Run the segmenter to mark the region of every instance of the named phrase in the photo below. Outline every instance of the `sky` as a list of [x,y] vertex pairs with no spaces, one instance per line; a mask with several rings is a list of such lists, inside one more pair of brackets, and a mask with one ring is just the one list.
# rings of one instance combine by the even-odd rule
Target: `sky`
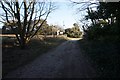
[[[73,24],[78,22],[78,20],[82,17],[80,15],[76,14],[76,7],[73,7],[71,2],[69,1],[65,1],[64,0],[57,2],[56,0],[55,4],[57,8],[55,11],[50,14],[47,20],[48,24],[53,25],[58,25],[63,28],[64,28],[64,29],[73,27]],[[0,25],[1,26],[2,26],[1,22]],[[63,26],[64,25],[66,26]]]
[[[58,2],[56,2],[56,6],[58,6],[58,9],[57,9],[52,13],[51,14],[48,18],[47,21],[49,24],[55,24],[60,26],[65,29],[68,28],[74,27],[73,26],[74,23],[79,23],[80,26],[84,25],[82,24],[83,23],[79,21],[84,18],[85,15],[87,15],[86,11],[82,11],[78,13],[77,10],[77,8],[82,7],[82,5],[77,5],[73,6],[72,2],[64,0]],[[87,1],[91,1],[95,2],[97,0],[89,0]],[[97,5],[91,5],[91,7],[95,6]],[[91,8],[94,10],[96,10],[96,8]],[[89,26],[90,22],[90,20],[88,23]],[[85,1],[87,0],[82,0]],[[64,25],[66,26],[63,26]]]
[[[47,20],[49,24],[55,24],[61,26],[63,28],[68,28],[73,26],[73,24],[77,22],[78,16],[76,13],[76,8],[72,7],[72,4],[69,2],[58,2],[57,1],[56,6],[58,6],[58,10],[57,8],[53,13],[51,13]],[[63,26],[64,25],[66,26]]]

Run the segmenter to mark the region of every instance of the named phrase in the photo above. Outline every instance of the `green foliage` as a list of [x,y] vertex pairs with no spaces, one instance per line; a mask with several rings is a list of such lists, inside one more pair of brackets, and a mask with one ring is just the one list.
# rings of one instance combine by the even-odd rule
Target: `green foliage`
[[98,6],[96,11],[93,11],[92,8],[88,8],[88,15],[86,16],[86,20],[91,20],[92,22],[91,26],[85,26],[84,33],[85,31],[84,39],[82,40],[80,40],[81,49],[83,49],[84,55],[88,58],[98,71],[100,77],[111,78],[119,78],[120,74],[120,63],[119,65],[120,57],[119,52],[120,46],[120,42],[119,44],[120,38],[120,2],[104,2],[106,3],[100,2],[100,5]]
[[119,41],[120,39],[118,32],[118,29],[116,28],[116,24],[109,25],[109,24],[102,26],[100,24],[96,24],[96,25],[89,27],[86,32],[85,38],[89,40],[95,40],[108,41]]
[[38,34],[43,35],[56,35],[56,34],[58,30],[63,31],[63,29],[62,29],[57,25],[49,25],[46,23],[45,22],[39,31]]
[[85,34],[86,33],[84,37],[89,40],[96,40],[111,41],[119,41],[120,39],[120,22],[119,24],[120,20],[120,16],[119,12],[120,14],[120,9],[117,7],[120,7],[119,1],[117,4],[116,2],[112,3],[108,2],[109,3],[100,3],[100,5],[98,6],[96,11],[92,11],[94,10],[88,8],[88,16],[87,14],[86,19],[91,19],[92,23],[91,26],[90,26],[85,30]]
[[74,25],[74,27],[66,29],[65,32],[66,33],[68,37],[76,38],[80,38],[82,33],[79,28],[79,27],[76,23],[72,24]]

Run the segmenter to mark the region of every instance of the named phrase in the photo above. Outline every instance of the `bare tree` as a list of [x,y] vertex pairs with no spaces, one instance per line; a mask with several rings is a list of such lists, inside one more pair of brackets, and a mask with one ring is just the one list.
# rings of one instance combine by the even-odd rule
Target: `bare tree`
[[[12,30],[14,31],[14,27],[16,27],[17,31],[16,33],[15,31],[15,34],[20,46],[22,47],[20,48],[25,48],[26,45],[31,39],[32,38],[36,35],[40,28],[44,23],[47,19],[50,13],[56,8],[52,2],[49,1],[45,2],[47,1],[38,2],[35,0],[21,0],[23,1],[17,0],[1,0],[0,3],[0,7],[3,11],[3,13],[0,13],[0,18],[1,16],[0,22],[7,23]],[[16,26],[13,26],[13,24],[16,24]],[[42,23],[41,21],[42,18]]]

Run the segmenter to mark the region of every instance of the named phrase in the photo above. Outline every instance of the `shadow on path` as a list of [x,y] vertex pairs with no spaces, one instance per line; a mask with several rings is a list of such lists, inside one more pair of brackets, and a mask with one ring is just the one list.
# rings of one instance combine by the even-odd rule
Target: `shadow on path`
[[55,49],[47,53],[42,55],[43,56],[40,56],[35,60],[29,64],[22,67],[21,67],[5,76],[5,78],[92,78],[97,77],[96,74],[96,72],[90,64],[82,55],[80,49],[78,45],[77,40],[73,40],[75,39],[71,40],[65,42],[59,46]]

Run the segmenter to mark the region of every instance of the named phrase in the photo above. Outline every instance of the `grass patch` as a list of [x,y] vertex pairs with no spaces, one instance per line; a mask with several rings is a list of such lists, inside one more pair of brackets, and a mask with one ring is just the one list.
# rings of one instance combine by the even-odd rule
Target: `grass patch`
[[79,42],[80,46],[83,51],[84,55],[88,58],[95,67],[96,68],[98,73],[100,77],[115,78],[120,78],[120,62],[119,64],[120,58],[120,53],[119,55],[120,51],[119,53],[120,47],[120,43],[118,42],[106,42],[94,41],[80,40]]
[[22,50],[18,47],[7,47],[3,46],[2,49],[2,71],[3,77],[8,73],[13,70],[17,69],[19,67],[27,64],[35,59],[39,56],[42,55],[42,54],[47,52],[61,44],[62,42],[66,41],[66,39],[62,37],[58,37],[54,38],[53,37],[49,37],[44,40],[34,39],[30,40],[32,41],[28,44],[28,47],[26,49]]

